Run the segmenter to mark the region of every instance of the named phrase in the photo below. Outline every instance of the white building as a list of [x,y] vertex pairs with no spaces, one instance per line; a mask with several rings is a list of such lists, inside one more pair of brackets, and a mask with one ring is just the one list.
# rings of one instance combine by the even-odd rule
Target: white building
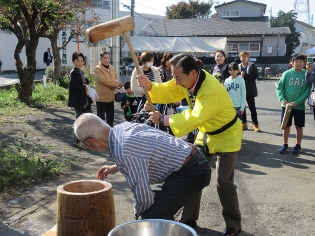
[[[0,61],[3,63],[0,70],[16,70],[14,55],[14,52],[18,41],[15,35],[0,30]],[[96,12],[100,17],[99,24],[111,20],[111,1],[98,0],[94,0],[96,8]],[[49,39],[45,38],[40,38],[36,54],[37,65],[37,69],[44,69],[47,67],[43,60],[43,55],[47,48],[51,47]],[[160,16],[145,14],[135,14],[134,21],[135,19],[135,35],[147,24],[153,19],[158,19],[165,18],[164,16]],[[65,65],[73,66],[72,65],[71,57],[73,52],[78,50],[78,45],[74,38],[67,46],[66,48],[60,51],[60,56]],[[90,48],[85,45],[81,37],[80,50],[89,60],[90,56]],[[59,46],[64,39],[70,32],[61,32],[59,38]],[[106,44],[111,46],[111,38],[104,41],[97,51],[101,50]],[[26,55],[24,47],[21,53],[20,52],[20,57],[22,61],[26,63]],[[126,11],[119,11],[119,18],[130,14],[130,12]]]
[[301,34],[299,38],[300,42],[300,44],[295,50],[296,53],[302,53],[304,54],[306,49],[312,48],[315,47],[315,27],[300,21],[296,21],[295,25],[296,29],[296,31],[300,33]]

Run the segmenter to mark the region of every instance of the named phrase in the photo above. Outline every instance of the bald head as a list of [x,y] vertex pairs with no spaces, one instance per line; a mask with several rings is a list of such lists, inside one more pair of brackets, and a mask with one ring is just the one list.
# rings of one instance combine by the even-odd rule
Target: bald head
[[105,134],[109,131],[111,127],[101,119],[97,116],[91,113],[85,113],[81,115],[80,115],[74,124],[74,132],[80,141],[84,141],[87,138],[104,139]]

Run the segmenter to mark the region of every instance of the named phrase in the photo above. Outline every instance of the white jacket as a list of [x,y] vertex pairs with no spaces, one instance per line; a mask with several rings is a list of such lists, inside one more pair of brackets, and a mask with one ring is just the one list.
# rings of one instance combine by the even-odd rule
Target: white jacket
[[[143,88],[138,85],[138,82],[136,77],[138,74],[136,68],[137,67],[135,67],[132,73],[131,80],[131,87],[132,91],[136,93],[138,97],[142,97],[144,95],[144,91]],[[152,66],[151,69],[153,71],[154,77],[154,82],[158,83],[162,83],[162,82],[160,74],[159,68]],[[140,68],[143,75],[143,70],[141,66]]]

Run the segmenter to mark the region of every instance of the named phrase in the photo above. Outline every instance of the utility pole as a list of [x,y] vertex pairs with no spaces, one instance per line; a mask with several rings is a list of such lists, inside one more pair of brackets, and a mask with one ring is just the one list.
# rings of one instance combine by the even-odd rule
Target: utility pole
[[[114,36],[113,36],[111,40],[112,48],[112,53],[111,57],[113,65],[114,68],[117,74],[120,75],[120,36],[118,35]],[[119,0],[117,0],[112,2],[112,20],[115,19],[117,19],[119,16]]]
[[[134,12],[135,4],[135,0],[131,0],[131,15],[134,19],[134,14],[135,10]],[[131,31],[130,32],[130,36],[134,36],[134,30],[133,30]]]

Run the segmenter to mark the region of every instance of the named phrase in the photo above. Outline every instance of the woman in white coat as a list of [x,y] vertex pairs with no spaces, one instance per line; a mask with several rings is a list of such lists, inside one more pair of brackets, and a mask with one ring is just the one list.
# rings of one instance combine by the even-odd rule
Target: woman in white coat
[[[143,52],[140,57],[140,61],[143,65],[139,68],[143,71],[141,72],[148,77],[150,81],[160,83],[162,83],[159,68],[153,66],[154,59],[154,55],[152,52],[148,51],[147,52]],[[136,76],[138,75],[136,68],[134,68],[131,78],[131,88],[133,92],[135,92],[138,98],[138,107],[137,111],[139,112],[143,107],[143,106],[146,101],[145,94],[143,88],[139,86],[137,80]]]

